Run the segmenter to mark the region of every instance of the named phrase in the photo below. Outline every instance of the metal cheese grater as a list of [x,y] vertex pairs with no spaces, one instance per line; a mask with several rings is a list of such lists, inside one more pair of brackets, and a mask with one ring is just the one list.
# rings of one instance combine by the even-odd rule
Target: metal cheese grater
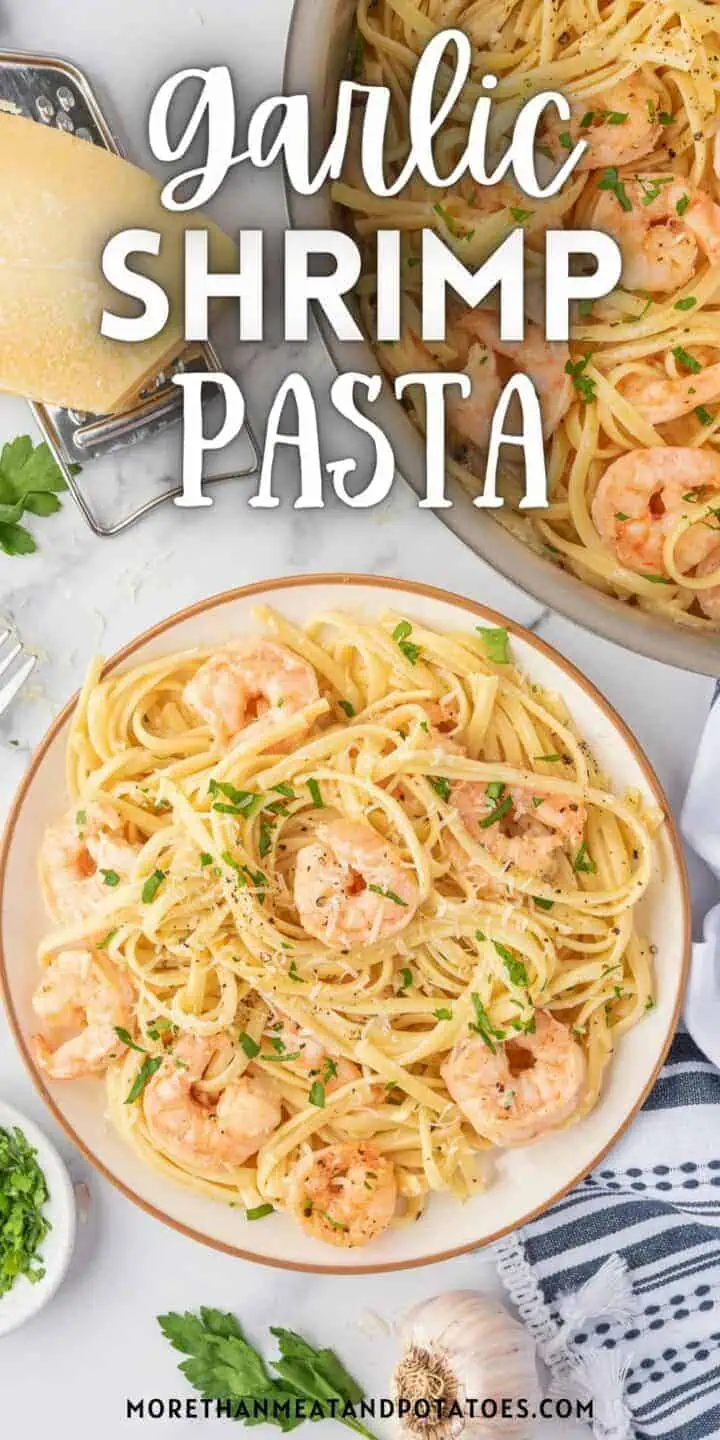
[[[120,533],[165,500],[180,493],[180,486],[171,483],[119,518],[101,519],[85,488],[86,475],[92,489],[93,467],[98,475],[98,461],[120,450],[150,441],[175,427],[178,434],[183,394],[172,383],[172,375],[187,370],[209,373],[223,369],[211,343],[189,344],[166,370],[159,374],[127,411],[109,416],[83,414],[31,401],[33,413],[64,475],[71,494],[94,533],[104,536]],[[71,64],[54,58],[14,52],[0,53],[0,108],[61,130],[122,155],[122,151],[84,74]],[[257,470],[259,454],[255,438],[246,420],[242,446],[246,453],[231,470],[207,476],[212,481],[251,475]],[[152,476],[154,483],[171,479],[166,473]],[[76,467],[81,466],[83,485],[79,483]]]

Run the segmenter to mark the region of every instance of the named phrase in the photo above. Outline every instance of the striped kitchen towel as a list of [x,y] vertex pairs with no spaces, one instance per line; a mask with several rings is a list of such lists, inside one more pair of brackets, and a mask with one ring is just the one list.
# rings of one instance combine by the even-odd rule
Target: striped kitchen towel
[[604,1440],[697,1440],[720,1436],[720,1074],[685,1033],[679,1033],[655,1089],[627,1134],[591,1175],[548,1213],[494,1246],[499,1272],[551,1372],[555,1394],[594,1399],[594,1434]]

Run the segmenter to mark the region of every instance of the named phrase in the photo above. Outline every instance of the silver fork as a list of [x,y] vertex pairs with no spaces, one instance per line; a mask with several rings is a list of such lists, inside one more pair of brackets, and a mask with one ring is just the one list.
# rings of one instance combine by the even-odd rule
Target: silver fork
[[27,652],[12,628],[5,626],[0,629],[0,716],[5,712],[29,677],[37,663],[37,656]]

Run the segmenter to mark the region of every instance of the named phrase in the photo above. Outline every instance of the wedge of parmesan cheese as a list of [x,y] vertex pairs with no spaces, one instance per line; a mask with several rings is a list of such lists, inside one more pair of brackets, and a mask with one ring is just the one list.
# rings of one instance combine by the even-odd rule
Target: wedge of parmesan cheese
[[[98,415],[125,409],[149,381],[174,358],[183,345],[184,229],[208,228],[211,265],[215,270],[232,270],[238,264],[234,243],[202,215],[166,212],[159,201],[160,184],[146,172],[95,145],[23,117],[0,112],[0,390]],[[103,308],[125,315],[139,314],[138,302],[118,293],[102,276],[101,259],[106,240],[120,231],[137,226],[162,232],[160,256],[132,255],[129,265],[161,283],[170,301],[170,316],[162,332],[153,339],[137,343],[108,340],[99,333]]]

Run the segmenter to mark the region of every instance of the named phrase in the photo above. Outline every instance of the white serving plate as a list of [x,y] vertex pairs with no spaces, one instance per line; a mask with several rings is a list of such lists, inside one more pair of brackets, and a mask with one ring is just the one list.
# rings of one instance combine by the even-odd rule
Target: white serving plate
[[[658,840],[656,872],[640,911],[640,924],[656,947],[657,1005],[620,1044],[595,1110],[583,1121],[532,1146],[498,1155],[495,1184],[463,1205],[445,1196],[433,1196],[420,1222],[388,1232],[364,1250],[341,1250],[313,1240],[281,1214],[248,1224],[241,1211],[187,1192],[144,1167],[105,1120],[102,1085],[92,1081],[50,1085],[36,1069],[27,1044],[35,1026],[30,1000],[37,978],[34,953],[46,922],[39,899],[32,903],[32,882],[43,829],[65,808],[64,754],[72,705],[54,722],[36,754],[12,808],[0,854],[0,979],[12,1029],[36,1086],[68,1134],[103,1174],[150,1214],[217,1248],[280,1267],[343,1273],[380,1271],[434,1262],[491,1241],[545,1209],[585,1175],[622,1133],[654,1082],[677,1024],[689,959],[690,911],[688,888],[680,844],[670,816]],[[143,663],[174,650],[221,643],[259,630],[252,613],[254,605],[267,602],[298,624],[326,609],[350,609],[371,618],[391,609],[447,633],[481,624],[508,626],[516,663],[543,687],[561,692],[578,726],[617,790],[637,789],[668,812],[667,801],[652,770],[625,724],[583,676],[535,636],[480,605],[426,586],[379,578],[329,575],[271,581],[216,596],[174,616],[141,636],[109,661],[110,669]]]
[[0,1298],[0,1336],[17,1328],[39,1312],[51,1300],[65,1276],[74,1248],[76,1228],[76,1211],[73,1187],[60,1155],[38,1126],[10,1105],[0,1101],[0,1128],[8,1129],[19,1128],[37,1153],[36,1158],[45,1176],[50,1196],[42,1212],[50,1222],[51,1228],[40,1250],[39,1258],[45,1269],[45,1276],[34,1285],[21,1275],[10,1290]]

